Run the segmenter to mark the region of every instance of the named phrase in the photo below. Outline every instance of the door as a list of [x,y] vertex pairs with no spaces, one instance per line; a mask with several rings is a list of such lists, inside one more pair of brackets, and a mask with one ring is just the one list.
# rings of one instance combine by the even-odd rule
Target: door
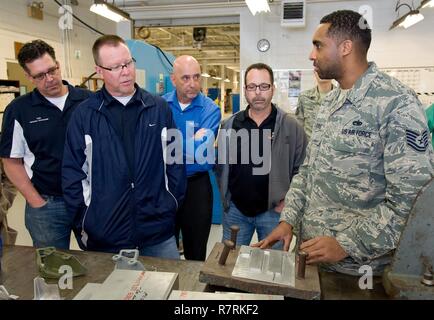
[[19,80],[20,84],[20,86],[26,86],[26,92],[28,92],[32,91],[35,87],[25,76],[24,72],[19,63],[7,62],[7,69],[8,79],[11,80]]

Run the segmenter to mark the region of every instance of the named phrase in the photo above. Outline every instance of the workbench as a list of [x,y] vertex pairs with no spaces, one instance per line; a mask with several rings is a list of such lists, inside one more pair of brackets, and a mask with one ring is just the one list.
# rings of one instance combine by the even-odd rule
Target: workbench
[[[4,285],[10,294],[17,295],[21,299],[33,299],[34,295],[33,284],[33,279],[39,275],[36,260],[36,251],[34,247],[20,246],[7,246],[3,247],[2,268],[0,275],[0,284]],[[86,275],[73,278],[73,290],[59,290],[62,298],[67,299],[71,299],[88,283],[102,283],[114,269],[115,263],[112,259],[114,254],[109,253],[85,251],[63,250],[61,251],[74,255],[87,269]],[[194,261],[161,259],[162,258],[144,257],[140,256],[139,259],[147,271],[175,272],[179,274],[179,290],[199,291],[204,292],[206,284],[199,282],[198,277],[202,263]],[[47,284],[52,284],[57,283],[57,279],[46,279]]]
[[[33,247],[19,246],[6,246],[3,248],[2,269],[0,276],[0,284],[4,285],[10,294],[17,295],[21,299],[33,299],[33,279],[39,275],[36,262],[36,251]],[[381,278],[374,277],[372,290],[360,290],[358,284],[359,278],[341,274],[320,272],[321,298],[328,300],[365,299],[388,299],[381,284]],[[141,256],[139,259],[147,270],[152,271],[175,272],[179,274],[179,290],[183,290],[204,292],[230,290],[226,288],[211,286],[199,282],[199,274],[204,262],[180,260],[173,260]],[[102,283],[114,269],[115,263],[112,259],[113,254],[109,253],[70,250],[64,252],[72,254],[89,270],[85,276],[74,277],[73,290],[60,290],[61,297],[65,299],[71,299],[88,283]],[[48,279],[46,283],[57,283],[57,281]]]

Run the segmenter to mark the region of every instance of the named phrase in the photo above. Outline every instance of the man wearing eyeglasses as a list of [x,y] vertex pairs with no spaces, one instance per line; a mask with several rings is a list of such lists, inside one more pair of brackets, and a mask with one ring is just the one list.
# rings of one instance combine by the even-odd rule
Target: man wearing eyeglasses
[[26,76],[36,87],[32,92],[17,98],[8,105],[4,114],[0,147],[0,155],[3,160],[5,172],[11,181],[22,194],[26,200],[25,215],[25,224],[30,234],[35,247],[43,247],[52,246],[65,249],[69,249],[72,224],[72,218],[67,214],[61,186],[61,164],[63,153],[66,128],[70,118],[77,105],[89,96],[89,92],[72,86],[62,79],[59,63],[56,59],[54,49],[43,40],[35,40],[24,45],[19,52],[18,60]]
[[138,249],[141,255],[175,259],[180,259],[174,234],[175,228],[175,214],[183,199],[186,181],[184,164],[166,164],[166,138],[168,129],[176,128],[172,113],[165,100],[160,97],[152,95],[135,84],[135,65],[129,49],[122,38],[115,35],[106,35],[97,39],[92,48],[97,73],[104,79],[104,86],[76,110],[68,127],[63,164],[62,180],[66,203],[70,214],[75,217],[74,230],[78,237],[80,247],[86,250],[110,252],[115,253],[122,249]]
[[[279,223],[280,213],[283,207],[283,200],[289,188],[293,176],[297,174],[304,158],[307,139],[303,129],[293,117],[283,111],[271,102],[274,92],[274,78],[272,69],[268,65],[261,63],[256,63],[247,68],[244,75],[245,83],[244,92],[248,105],[246,110],[238,112],[222,124],[217,148],[225,148],[224,152],[219,149],[219,159],[217,167],[217,174],[224,207],[223,224],[223,239],[231,239],[230,227],[235,224],[240,227],[237,237],[237,245],[249,245],[256,229],[259,240],[264,239]],[[261,164],[256,160],[260,155],[270,166],[263,171],[257,170]],[[274,248],[282,248],[282,244],[277,243]],[[220,154],[226,154],[226,159],[221,159]],[[236,154],[232,154],[234,144],[236,148]],[[250,141],[243,141],[243,137],[248,137]]]
[[[175,121],[183,136],[183,149],[188,179],[186,197],[183,204],[176,214],[176,236],[181,230],[185,259],[205,261],[207,245],[212,219],[213,199],[212,188],[208,171],[213,168],[214,162],[210,163],[206,158],[208,150],[213,154],[214,144],[221,118],[220,108],[209,98],[200,93],[201,81],[201,72],[200,65],[194,57],[185,55],[177,58],[174,62],[171,80],[176,89],[164,96],[172,110]],[[200,160],[202,156],[204,161]]]

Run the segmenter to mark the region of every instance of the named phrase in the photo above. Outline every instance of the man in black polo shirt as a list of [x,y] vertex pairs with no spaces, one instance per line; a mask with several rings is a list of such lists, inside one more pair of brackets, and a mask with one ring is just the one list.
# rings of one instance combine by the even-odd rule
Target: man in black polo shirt
[[[245,95],[248,105],[246,110],[238,112],[222,124],[218,146],[226,150],[219,150],[219,163],[217,167],[217,173],[220,191],[223,198],[224,213],[223,218],[223,239],[230,239],[230,225],[236,225],[240,227],[237,238],[237,245],[249,245],[255,229],[259,240],[265,238],[271,230],[278,225],[284,198],[293,177],[297,172],[304,159],[307,139],[303,129],[295,119],[271,103],[274,91],[273,70],[267,64],[257,63],[248,67],[245,72]],[[281,248],[282,244],[276,244],[275,248]],[[258,159],[264,160],[259,164]]]
[[54,49],[42,40],[35,40],[24,45],[18,55],[18,60],[26,76],[36,87],[32,92],[17,98],[8,105],[4,114],[0,147],[0,156],[2,157],[5,171],[10,180],[23,195],[26,200],[25,217],[25,224],[32,238],[34,247],[54,246],[65,249],[69,249],[73,217],[67,214],[61,187],[61,164],[63,155],[66,127],[72,113],[78,104],[89,96],[89,92],[82,89],[75,88],[62,79],[59,63],[56,59]]

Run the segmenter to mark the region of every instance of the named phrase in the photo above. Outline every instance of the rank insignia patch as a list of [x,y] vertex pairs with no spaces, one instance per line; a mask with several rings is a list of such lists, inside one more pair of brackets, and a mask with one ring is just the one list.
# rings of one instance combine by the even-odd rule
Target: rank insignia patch
[[427,150],[429,143],[428,131],[426,129],[421,135],[417,132],[407,129],[406,131],[406,135],[407,145],[416,151],[420,152],[424,152]]

